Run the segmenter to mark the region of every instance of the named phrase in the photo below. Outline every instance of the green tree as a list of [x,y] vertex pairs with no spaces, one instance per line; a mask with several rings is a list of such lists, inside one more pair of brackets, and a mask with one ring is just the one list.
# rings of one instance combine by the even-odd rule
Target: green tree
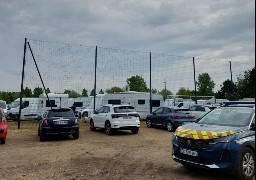
[[82,91],[82,96],[84,97],[88,97],[88,91],[84,88]]
[[208,73],[201,73],[203,74],[199,74],[197,84],[198,91],[198,95],[205,96],[209,96],[214,94],[213,90],[215,85],[214,81],[211,78]]
[[112,87],[110,89],[106,89],[106,93],[113,93],[117,92],[121,92],[125,91],[121,88],[116,86]]
[[104,94],[104,91],[101,89],[99,92],[99,94]]
[[94,91],[95,93],[94,89],[93,89],[90,94],[90,96],[94,96]]
[[35,87],[37,88],[34,88],[33,93],[34,97],[39,97],[39,95],[43,94],[43,89],[39,87]]
[[46,92],[47,94],[51,92],[49,88],[46,88]]
[[66,90],[65,89],[64,94],[68,94],[69,96],[69,98],[76,98],[82,96],[80,94],[73,90]]
[[239,99],[238,90],[236,84],[235,84],[228,79],[229,80],[224,81],[223,84],[222,86],[221,84],[221,89],[217,92],[216,97],[217,98],[219,98],[231,100],[237,100]]
[[[158,92],[158,90],[153,88],[154,89],[151,89],[152,94],[157,94]],[[150,93],[150,88],[149,91]]]
[[168,95],[173,95],[173,94],[170,90],[166,89],[162,89],[160,92],[161,95],[163,96],[164,100],[167,99]]
[[245,71],[243,75],[240,74],[237,79],[237,82],[238,92],[242,98],[255,98],[255,67],[251,70]]
[[23,90],[23,93],[24,97],[33,97],[32,90],[27,87]]
[[191,90],[187,89],[189,88],[181,87],[176,94],[178,95],[182,95],[191,96],[193,95]]
[[133,76],[129,78],[126,80],[127,84],[126,86],[126,90],[132,91],[143,92],[148,92],[148,88],[147,87],[146,82],[143,77],[142,77],[138,75],[134,76]]

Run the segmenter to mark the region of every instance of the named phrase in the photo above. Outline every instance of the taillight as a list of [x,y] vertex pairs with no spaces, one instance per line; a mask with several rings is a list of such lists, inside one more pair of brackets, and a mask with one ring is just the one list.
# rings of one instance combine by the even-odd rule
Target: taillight
[[175,119],[179,119],[181,117],[177,114],[173,114],[172,116],[171,114],[171,118]]
[[74,124],[78,124],[78,120],[76,118],[74,122],[76,123]]
[[46,126],[48,125],[48,121],[47,120],[43,120],[43,125]]

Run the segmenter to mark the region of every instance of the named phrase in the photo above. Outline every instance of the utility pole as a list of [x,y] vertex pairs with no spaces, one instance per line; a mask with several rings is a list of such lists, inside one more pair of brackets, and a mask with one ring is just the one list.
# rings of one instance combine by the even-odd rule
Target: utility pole
[[166,85],[166,81],[165,78],[163,82],[165,85],[165,99],[164,100],[168,99],[167,98]]

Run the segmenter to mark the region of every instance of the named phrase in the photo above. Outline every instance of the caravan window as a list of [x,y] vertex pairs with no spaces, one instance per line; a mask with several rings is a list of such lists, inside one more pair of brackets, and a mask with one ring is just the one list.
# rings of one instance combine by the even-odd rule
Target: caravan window
[[73,106],[78,107],[83,107],[83,102],[75,102],[74,101]]
[[46,101],[46,107],[52,107],[50,106],[55,107],[57,107],[57,105],[55,105],[55,100],[50,100],[50,103],[47,99]]
[[119,99],[109,99],[108,102],[108,104],[111,104],[116,105],[121,104],[121,100]]
[[138,102],[138,104],[142,104],[140,105],[145,104],[145,100],[141,99],[139,99]]
[[160,100],[152,100],[152,107],[160,107]]

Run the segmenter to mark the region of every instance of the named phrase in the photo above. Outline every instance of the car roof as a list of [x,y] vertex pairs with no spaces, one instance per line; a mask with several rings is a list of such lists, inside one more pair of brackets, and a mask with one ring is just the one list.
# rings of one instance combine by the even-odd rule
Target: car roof
[[247,107],[256,109],[255,108],[255,101],[230,101],[226,102],[223,102],[222,108],[223,107]]

